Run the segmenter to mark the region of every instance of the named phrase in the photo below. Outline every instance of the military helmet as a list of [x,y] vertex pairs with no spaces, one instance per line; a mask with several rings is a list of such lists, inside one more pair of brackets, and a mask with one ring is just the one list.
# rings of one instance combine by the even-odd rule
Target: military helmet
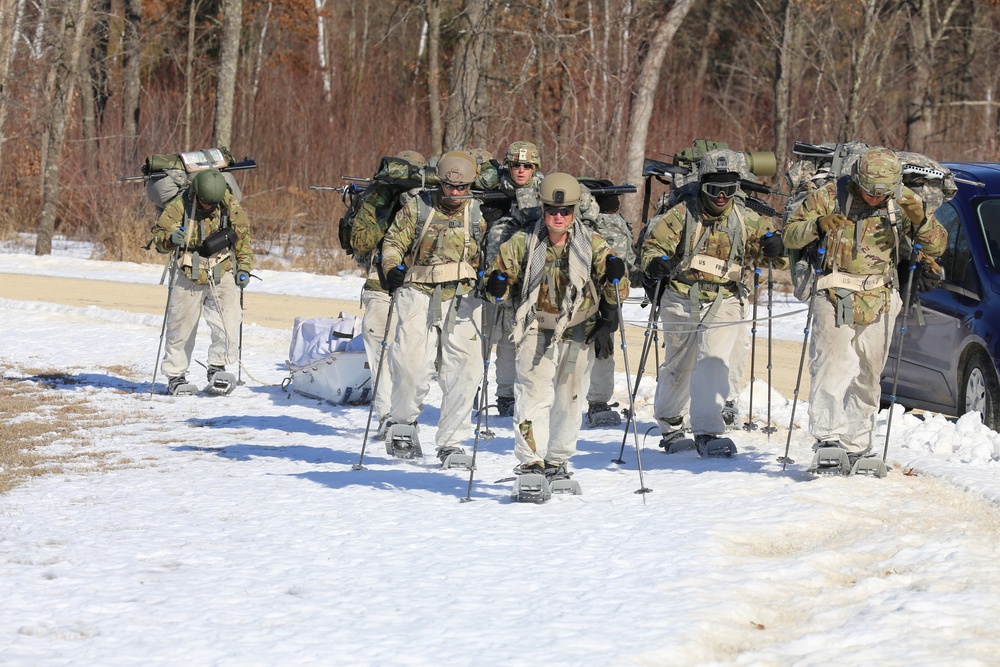
[[540,158],[538,149],[536,145],[530,142],[524,141],[514,141],[508,148],[503,159],[505,164],[510,164],[519,162],[532,164],[536,170],[540,168]]
[[582,189],[576,178],[569,174],[557,172],[549,174],[543,178],[539,186],[538,193],[539,198],[544,204],[560,206],[567,205],[578,205],[582,195]]
[[419,152],[411,150],[403,150],[398,152],[395,157],[405,160],[409,164],[419,168],[425,167],[427,164],[426,158]]
[[467,185],[475,181],[478,175],[478,166],[474,158],[467,151],[451,151],[443,155],[438,161],[436,167],[436,173],[438,178],[442,183],[450,185]]
[[493,159],[493,155],[487,150],[480,148],[470,148],[466,151],[475,159],[478,164],[485,164],[489,162]]
[[873,147],[865,151],[853,165],[851,178],[862,191],[870,196],[882,198],[888,196],[894,192],[902,181],[902,166],[897,156],[892,150],[882,147]]
[[195,175],[191,185],[193,193],[202,202],[208,204],[217,204],[222,201],[228,188],[228,185],[222,173],[215,169],[211,169],[199,172]]
[[746,169],[746,162],[742,154],[726,149],[716,149],[705,152],[699,162],[699,179],[703,182],[734,182],[745,177]]

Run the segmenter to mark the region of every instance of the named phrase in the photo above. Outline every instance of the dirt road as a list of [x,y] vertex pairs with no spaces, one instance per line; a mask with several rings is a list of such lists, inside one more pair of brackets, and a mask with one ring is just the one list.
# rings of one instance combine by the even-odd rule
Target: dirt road
[[[163,286],[16,274],[0,274],[0,298],[47,302],[80,307],[91,306],[135,312],[162,315],[167,291]],[[248,290],[245,300],[245,322],[266,327],[291,330],[295,317],[331,317],[342,311],[357,315],[363,313],[359,303],[352,301],[255,293]],[[794,342],[774,340],[773,345],[772,384],[783,396],[792,397],[802,345]],[[627,344],[631,372],[636,371],[643,342],[642,330],[629,327]],[[766,338],[760,338],[757,345],[755,376],[762,381],[767,379]],[[803,399],[808,397],[808,370],[804,369],[800,394]],[[653,377],[654,361],[650,358],[645,367],[646,375]],[[624,369],[619,352],[618,370]],[[746,376],[749,380],[750,366],[748,362]]]

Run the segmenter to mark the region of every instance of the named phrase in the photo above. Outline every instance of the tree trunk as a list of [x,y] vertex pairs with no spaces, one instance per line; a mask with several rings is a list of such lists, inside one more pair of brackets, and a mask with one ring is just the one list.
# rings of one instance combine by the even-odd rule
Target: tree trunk
[[428,101],[430,125],[430,146],[431,156],[439,156],[442,151],[443,135],[440,88],[440,0],[427,0],[426,7],[426,18],[428,26],[428,69],[427,73]]
[[328,109],[328,113],[332,122],[333,94],[332,96],[333,75],[330,63],[326,21],[325,13],[326,0],[314,0],[314,6],[316,14],[317,40],[317,53],[324,101]]
[[214,145],[231,147],[233,111],[236,79],[239,61],[239,51],[241,40],[242,18],[242,0],[223,0],[224,14],[216,92],[214,132]]
[[0,0],[0,43],[4,46],[0,51],[0,164],[2,164],[2,156],[4,144],[6,140],[4,133],[8,109],[8,84],[10,71],[16,55],[17,47],[21,33],[21,24],[23,19],[25,0]]
[[792,77],[791,67],[794,44],[794,8],[792,0],[782,0],[779,14],[782,18],[780,42],[776,51],[776,58],[774,92],[774,151],[777,158],[777,174],[781,174],[785,171],[789,147],[790,101],[790,92]]
[[89,0],[67,0],[64,6],[64,25],[58,57],[55,62],[54,93],[51,99],[50,115],[46,130],[47,146],[42,189],[42,209],[36,240],[35,255],[47,255],[51,253],[57,206],[61,190],[59,178],[65,133],[76,83],[81,52],[85,43]]
[[488,33],[492,22],[492,3],[487,0],[464,0],[462,12],[456,20],[459,27],[459,34],[454,53],[451,71],[451,81],[444,135],[444,151],[468,146],[475,136],[476,126],[485,122],[489,111],[485,106],[481,106],[476,98],[481,78],[487,74],[483,59],[487,54]]
[[[628,182],[641,183],[649,124],[652,114],[656,89],[658,85],[662,66],[667,51],[684,18],[693,5],[695,0],[678,0],[670,10],[664,13],[652,39],[647,54],[640,67],[633,94],[625,157],[625,176]],[[625,197],[623,203],[623,211],[630,220],[636,221],[640,220],[641,199],[636,197]],[[635,223],[634,228],[637,234],[640,230],[641,225]]]
[[911,151],[922,153],[928,151],[928,142],[934,130],[932,80],[936,64],[936,47],[943,37],[952,16],[960,0],[951,0],[942,15],[937,10],[937,3],[933,0],[918,0],[916,10],[910,18],[912,79],[906,117],[907,131],[906,148]]
[[138,146],[140,111],[141,71],[142,35],[141,31],[142,13],[142,0],[127,0],[125,4],[124,36],[123,43],[122,133],[124,138],[125,157],[128,167],[133,167],[139,160]]

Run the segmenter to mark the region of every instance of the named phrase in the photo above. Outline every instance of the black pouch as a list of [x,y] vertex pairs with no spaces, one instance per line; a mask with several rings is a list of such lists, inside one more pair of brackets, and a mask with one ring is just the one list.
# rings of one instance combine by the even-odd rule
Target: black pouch
[[229,227],[224,227],[205,238],[198,253],[203,257],[209,257],[223,251],[230,249],[238,241],[238,236],[233,228]]

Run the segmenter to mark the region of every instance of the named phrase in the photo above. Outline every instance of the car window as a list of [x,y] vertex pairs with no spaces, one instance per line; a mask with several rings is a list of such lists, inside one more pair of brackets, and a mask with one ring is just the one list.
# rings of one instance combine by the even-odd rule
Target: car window
[[1000,199],[994,198],[981,201],[976,207],[975,213],[987,243],[987,253],[991,268],[995,271],[1000,271]]
[[[948,243],[945,251],[939,260],[948,280],[961,284],[965,283],[965,275],[970,259],[968,239],[963,228],[959,214],[951,203],[946,202],[939,207],[935,213],[937,219],[948,232]],[[997,266],[993,261],[1000,262],[1000,244],[987,250],[988,256],[991,249],[996,252],[991,259],[991,265]],[[999,244],[1000,242],[1000,228],[996,232]]]

